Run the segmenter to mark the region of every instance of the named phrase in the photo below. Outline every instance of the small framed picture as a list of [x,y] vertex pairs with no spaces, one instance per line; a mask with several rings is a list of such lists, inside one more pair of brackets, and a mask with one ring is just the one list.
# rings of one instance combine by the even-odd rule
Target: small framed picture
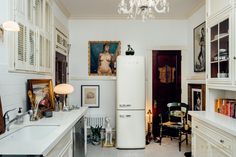
[[192,91],[192,110],[195,111],[202,111],[202,90],[201,89],[193,88]]
[[82,85],[81,88],[81,106],[83,106],[91,108],[99,108],[100,100],[100,89],[99,85]]

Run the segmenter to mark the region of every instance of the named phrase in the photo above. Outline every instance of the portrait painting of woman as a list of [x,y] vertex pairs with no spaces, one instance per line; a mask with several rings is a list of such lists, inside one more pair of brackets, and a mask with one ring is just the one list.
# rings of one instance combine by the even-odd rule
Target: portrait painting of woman
[[90,41],[89,44],[89,50],[88,54],[89,58],[89,75],[92,76],[116,76],[116,59],[119,54],[120,56],[120,42],[118,41]]

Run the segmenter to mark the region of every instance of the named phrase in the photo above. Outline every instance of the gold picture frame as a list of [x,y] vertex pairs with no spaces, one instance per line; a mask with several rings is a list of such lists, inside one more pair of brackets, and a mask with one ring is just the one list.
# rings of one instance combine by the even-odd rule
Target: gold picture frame
[[47,110],[54,110],[55,106],[55,100],[53,88],[53,84],[51,79],[31,79],[27,80],[27,95],[28,109],[31,109],[31,106],[34,105],[32,101],[29,96],[30,91],[32,94],[33,95],[37,95],[37,93],[45,94],[45,98],[47,94],[47,101],[48,101],[45,108],[47,108]]

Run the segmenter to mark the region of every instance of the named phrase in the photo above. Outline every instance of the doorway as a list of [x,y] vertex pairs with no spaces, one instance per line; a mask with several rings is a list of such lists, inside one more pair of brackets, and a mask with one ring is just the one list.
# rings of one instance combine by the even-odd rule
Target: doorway
[[64,55],[58,52],[56,52],[55,67],[55,85],[61,84],[62,83],[66,83],[67,81],[67,59],[66,55]]
[[181,102],[181,51],[179,50],[153,50],[152,55],[152,75],[153,73],[152,80],[152,99],[153,121],[153,136],[155,137],[159,137],[160,131],[159,122],[160,124],[159,114],[167,112],[168,108],[167,107],[167,103],[172,102]]

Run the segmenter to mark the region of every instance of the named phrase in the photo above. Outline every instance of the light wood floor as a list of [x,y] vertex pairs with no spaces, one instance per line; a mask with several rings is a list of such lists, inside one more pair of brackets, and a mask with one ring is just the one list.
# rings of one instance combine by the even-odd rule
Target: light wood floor
[[172,140],[172,141],[168,138],[164,138],[162,142],[162,145],[160,145],[156,143],[152,143],[146,146],[146,149],[142,150],[119,150],[115,148],[103,148],[100,146],[94,146],[89,144],[88,146],[88,150],[87,157],[184,157],[184,153],[187,151],[190,151],[191,147],[191,145],[186,145],[184,142],[182,145],[182,150],[180,153],[178,149],[178,144],[177,140]]

